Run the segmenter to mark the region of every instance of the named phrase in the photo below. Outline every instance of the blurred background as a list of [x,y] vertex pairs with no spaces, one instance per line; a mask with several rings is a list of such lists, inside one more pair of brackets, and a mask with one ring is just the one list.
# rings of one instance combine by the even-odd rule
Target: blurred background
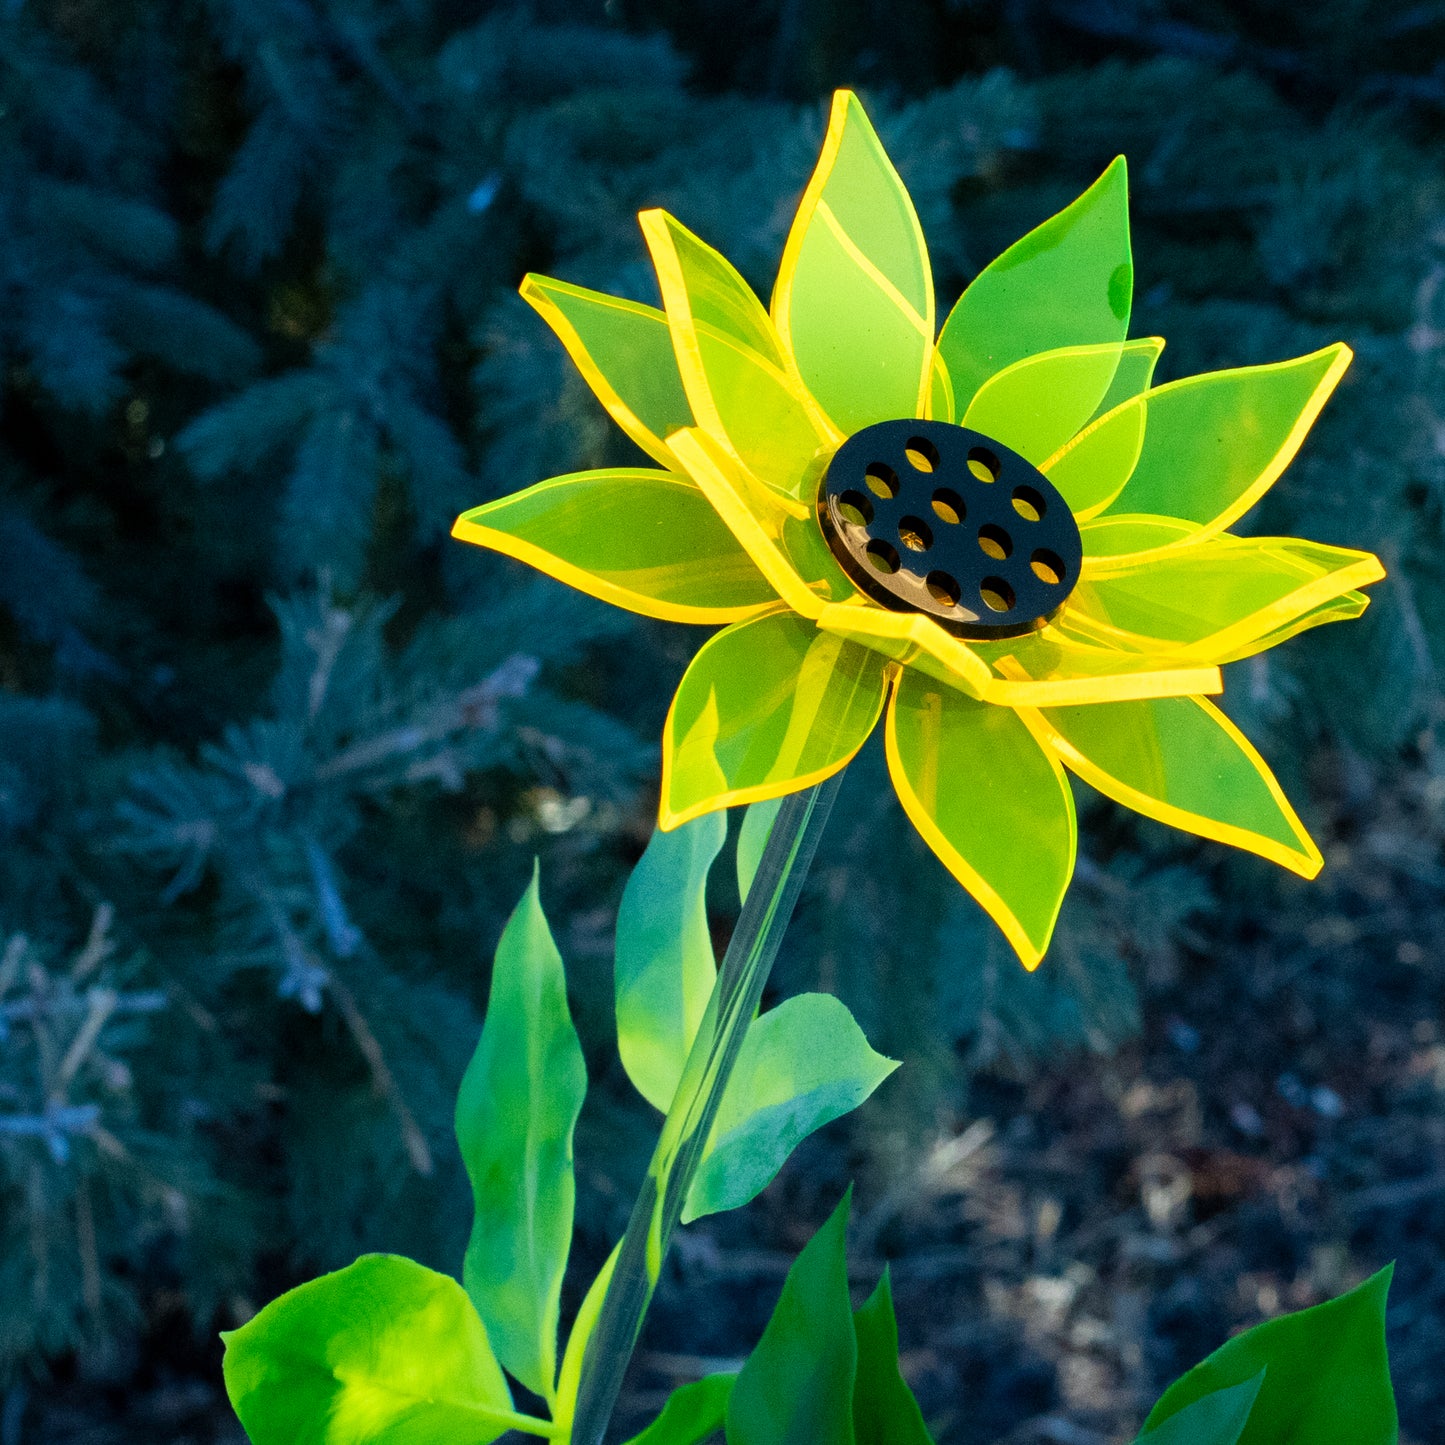
[[[691,1228],[678,1246],[617,1423],[636,1430],[670,1389],[751,1347],[795,1251],[856,1178],[854,1261],[862,1285],[891,1260],[907,1371],[941,1443],[1103,1445],[1128,1440],[1158,1389],[1240,1326],[1330,1296],[1395,1259],[1390,1333],[1406,1441],[1441,1441],[1445,1345],[1445,747],[1439,670],[1445,661],[1445,4],[1367,0],[540,0],[519,9],[447,0],[12,0],[0,4],[0,1442],[240,1442],[220,1386],[218,1334],[294,1283],[379,1248],[457,1271],[471,1208],[449,1127],[453,1095],[478,1030],[493,943],[537,856],[594,1079],[579,1139],[579,1267],[594,1268],[621,1230],[657,1121],[625,1085],[611,1040],[611,933],[622,882],[649,835],[669,691],[704,634],[615,612],[445,535],[457,511],[553,474],[634,457],[514,287],[528,268],[653,301],[635,211],[662,204],[734,259],[764,297],[837,84],[858,87],[919,206],[944,304],[1001,248],[1076,195],[1122,150],[1132,166],[1137,333],[1168,336],[1162,376],[1287,357],[1343,337],[1358,358],[1301,456],[1248,525],[1378,550],[1392,571],[1360,624],[1314,633],[1230,670],[1225,705],[1273,762],[1330,861],[1315,885],[1123,813],[1083,790],[1080,871],[1047,962],[1028,977],[902,819],[874,746],[854,764],[774,984],[837,991],[901,1068],[864,1110],[812,1139],[756,1205]],[[720,866],[714,920],[723,941],[738,907]]]

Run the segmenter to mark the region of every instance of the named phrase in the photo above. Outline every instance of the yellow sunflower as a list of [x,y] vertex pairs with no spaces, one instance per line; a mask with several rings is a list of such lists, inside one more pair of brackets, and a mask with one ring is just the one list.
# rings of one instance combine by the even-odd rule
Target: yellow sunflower
[[614,420],[661,468],[616,468],[557,477],[463,514],[453,534],[521,560],[587,593],[653,618],[725,626],[696,653],[664,724],[660,827],[808,787],[847,765],[884,713],[888,766],[902,805],[935,854],[993,917],[1029,969],[1043,957],[1075,862],[1077,821],[1066,769],[1138,812],[1314,876],[1322,857],[1255,748],[1204,695],[1222,691],[1220,668],[1311,627],[1359,615],[1367,600],[1357,589],[1384,576],[1375,556],[1289,537],[1236,536],[1228,532],[1285,469],[1352,357],[1344,344],[1276,364],[1214,372],[1152,387],[1161,339],[1126,340],[1133,284],[1123,157],[1076,201],[1009,248],[970,283],[938,334],[926,242],[909,197],[854,94],[836,94],[822,154],[793,221],[768,311],[725,258],[660,209],[639,216],[665,304],[660,310],[532,274],[520,289],[556,333]]

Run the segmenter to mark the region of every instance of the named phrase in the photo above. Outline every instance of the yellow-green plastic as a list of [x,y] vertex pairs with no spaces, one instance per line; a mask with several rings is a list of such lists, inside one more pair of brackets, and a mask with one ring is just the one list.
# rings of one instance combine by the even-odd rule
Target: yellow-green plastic
[[693,419],[674,358],[667,318],[658,309],[530,273],[521,284],[520,293],[551,327],[604,407],[629,437],[666,468],[676,464],[663,439],[671,432],[691,424]]
[[611,469],[559,476],[462,514],[452,534],[516,558],[584,592],[636,612],[666,620],[720,625],[755,614],[777,602],[777,596],[694,482],[683,476],[642,469]]
[[1027,712],[1023,716],[1037,737],[1086,782],[1119,803],[1163,823],[1250,851],[1310,879],[1321,869],[1323,859],[1261,756],[1231,721],[1206,699],[1186,697]]
[[[934,299],[925,243],[912,203],[854,94],[836,93],[823,149],[789,232],[768,311],[728,260],[661,210],[640,215],[665,311],[533,276],[523,286],[620,426],[668,471],[619,470],[559,478],[463,515],[455,534],[525,561],[584,591],[657,618],[732,624],[700,650],[676,695],[664,732],[662,827],[714,809],[798,791],[840,769],[868,734],[894,678],[887,747],[898,794],[932,848],[989,909],[1030,967],[1045,947],[1072,858],[1073,820],[1063,763],[1138,810],[1308,872],[1317,857],[1257,755],[1204,698],[1223,689],[1221,668],[1313,627],[1358,616],[1383,569],[1373,555],[1286,538],[1240,538],[1227,532],[1288,465],[1351,358],[1343,344],[1294,359],[1152,385],[1163,340],[1127,337],[1133,283],[1124,159],[1116,160],[1082,196],[1008,249],[971,282],[933,343]],[[914,416],[966,423],[1039,465],[1075,512],[1083,547],[1082,575],[1060,610],[1032,634],[1000,641],[963,640],[923,613],[888,610],[853,586],[832,555],[815,512],[819,483],[836,448],[864,426]],[[994,786],[1012,776],[1032,824]]]
[[1201,374],[1155,388],[1132,404],[1147,409],[1143,449],[1129,477],[1107,509],[1112,512],[1169,515],[1195,523],[1203,535],[1225,529],[1257,502],[1288,465],[1353,357],[1349,347],[1339,343],[1305,356],[1280,363]]
[[1109,389],[1120,359],[1121,344],[1066,348],[1024,358],[990,377],[973,396],[961,424],[995,439],[1039,466],[1065,446],[1090,419]]
[[909,197],[855,95],[837,92],[820,159],[801,201],[786,244],[771,304],[771,314],[806,386],[836,427],[845,435],[882,420],[922,414],[934,338],[934,303],[931,272],[922,230]]
[[1058,625],[1081,640],[1166,657],[1212,662],[1263,635],[1271,633],[1338,596],[1383,577],[1383,568],[1372,554],[1289,538],[1243,538],[1223,535],[1198,545],[1166,549],[1148,558],[1100,575],[1086,573]]
[[842,440],[788,369],[769,315],[731,264],[664,211],[648,211],[639,217],[658,275],[678,367],[692,412],[701,427],[730,449],[757,478],[785,494],[799,496],[811,461],[823,448]]
[[1076,822],[1072,795],[1058,760],[1041,747],[1015,711],[974,702],[911,671],[903,671],[890,700],[886,731],[888,765],[899,798],[918,830],[957,879],[992,916],[1029,970],[1037,966],[1048,945],[1075,862]]
[[950,377],[956,410],[962,412],[987,378],[1027,356],[1064,347],[1122,342],[1126,336],[1132,301],[1133,269],[1129,235],[1126,162],[1120,156],[1081,197],[1018,241],[984,269],[965,290],[944,325],[937,345]]
[[883,660],[866,648],[821,631],[794,614],[780,610],[720,631],[698,651],[682,680],[664,726],[660,825],[665,831],[712,810],[772,798],[810,786],[844,767],[862,745],[878,720],[886,692]]

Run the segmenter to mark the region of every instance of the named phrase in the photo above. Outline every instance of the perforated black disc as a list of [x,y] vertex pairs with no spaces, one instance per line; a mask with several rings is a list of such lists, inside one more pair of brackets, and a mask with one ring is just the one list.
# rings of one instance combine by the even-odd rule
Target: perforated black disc
[[861,591],[891,610],[923,612],[957,635],[977,640],[1021,636],[1041,626],[1058,610],[1078,581],[1082,552],[1079,528],[1060,492],[1030,462],[982,433],[946,422],[905,419],[871,425],[850,437],[832,458],[819,491],[818,508],[822,527],[836,558]]

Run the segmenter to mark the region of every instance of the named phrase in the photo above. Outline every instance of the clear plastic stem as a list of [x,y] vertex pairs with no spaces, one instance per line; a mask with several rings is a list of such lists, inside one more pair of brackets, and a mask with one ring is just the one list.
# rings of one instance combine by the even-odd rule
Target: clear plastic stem
[[670,1243],[743,1039],[756,1013],[775,958],[841,782],[842,772],[807,790],[785,798],[774,821],[644,1181],[634,1205],[612,1280],[584,1358],[571,1445],[601,1445]]

